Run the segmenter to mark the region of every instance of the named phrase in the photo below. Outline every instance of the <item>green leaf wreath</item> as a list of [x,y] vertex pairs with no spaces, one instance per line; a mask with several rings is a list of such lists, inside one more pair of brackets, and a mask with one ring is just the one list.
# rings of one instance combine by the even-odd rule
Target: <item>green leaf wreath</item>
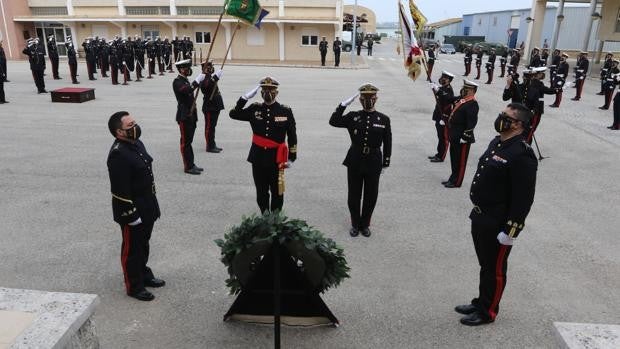
[[240,225],[234,227],[221,239],[214,240],[221,249],[221,261],[227,268],[230,277],[225,282],[231,294],[239,294],[246,278],[238,267],[241,259],[247,265],[250,258],[255,260],[267,251],[273,242],[278,241],[280,245],[286,247],[294,258],[299,258],[298,265],[309,278],[315,280],[314,285],[317,291],[322,293],[332,287],[337,287],[343,279],[348,278],[350,269],[347,264],[343,249],[336,244],[332,239],[325,238],[322,233],[302,220],[296,219],[290,219],[281,213],[277,212],[263,215],[244,216]]

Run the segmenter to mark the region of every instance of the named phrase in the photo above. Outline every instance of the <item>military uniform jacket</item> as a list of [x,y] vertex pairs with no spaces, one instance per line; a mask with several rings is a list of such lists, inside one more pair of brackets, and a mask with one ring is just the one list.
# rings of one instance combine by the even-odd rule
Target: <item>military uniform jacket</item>
[[173,90],[178,103],[176,117],[177,122],[197,121],[197,113],[195,109],[190,114],[194,101],[193,90],[198,86],[194,83],[190,83],[188,79],[182,75],[178,75],[173,82]]
[[[358,111],[354,111],[344,114],[346,108],[340,105],[331,116],[329,123],[332,127],[347,128],[351,140],[351,144],[343,164],[349,168],[364,173],[368,172],[373,173],[380,172],[383,167],[389,167],[392,148],[392,136],[390,120],[386,115],[376,111],[369,112],[362,110]],[[383,152],[380,150],[383,145]]]
[[548,54],[542,54],[541,57],[541,67],[546,66],[547,66],[548,58]]
[[506,50],[500,57],[500,64],[502,65],[506,64],[508,55],[508,53]]
[[467,48],[466,50],[465,48],[464,61],[466,63],[471,63],[472,59],[472,53],[471,49]]
[[614,67],[610,67],[607,71],[603,81],[604,85],[604,88],[609,89],[614,89],[615,85],[618,84],[619,79],[618,75],[620,71],[617,67],[613,68]]
[[96,55],[95,50],[92,44],[93,43],[88,43],[84,42],[82,45],[84,49],[85,52],[86,60],[93,61],[97,60],[96,59]]
[[538,162],[532,148],[524,140],[520,134],[502,142],[499,136],[492,140],[484,154],[479,159],[477,169],[472,182],[470,193],[470,199],[475,206],[470,215],[473,222],[493,227],[498,227],[511,237],[517,237],[524,225],[525,220],[533,203],[535,191],[536,177]]
[[488,58],[488,60],[486,64],[487,68],[491,68],[490,69],[494,68],[494,66],[496,59],[496,54],[490,54]]
[[[297,144],[296,123],[291,108],[276,102],[270,105],[262,103],[253,103],[249,107],[244,108],[248,100],[240,98],[235,107],[229,114],[230,118],[241,121],[246,121],[250,123],[253,133],[257,135],[271,140],[278,143],[283,143],[287,141],[289,149],[289,153],[288,160],[295,161],[297,157]],[[276,166],[276,159],[277,149],[264,148],[252,143],[247,160],[248,162],[265,167],[269,167]]]
[[319,44],[319,51],[323,53],[326,53],[328,50],[328,42],[326,41],[321,41]]
[[535,79],[531,79],[528,84],[524,83],[522,87],[523,95],[523,103],[534,113],[544,114],[544,94],[555,94],[557,89],[546,87],[542,81]]
[[445,86],[440,86],[435,93],[436,101],[436,105],[432,116],[432,120],[439,121],[443,118],[447,118],[451,113],[452,103],[454,100],[454,93],[453,89],[451,85]]
[[476,66],[481,66],[483,57],[483,52],[481,51],[477,53],[476,56],[475,62]]
[[117,139],[113,144],[108,155],[107,163],[111,187],[113,216],[115,222],[124,225],[136,221],[139,217],[145,223],[152,223],[160,217],[160,208],[157,200],[152,165],[153,158],[147,152],[143,143],[137,140],[134,144]]
[[514,80],[511,84],[509,88],[505,88],[503,92],[502,99],[505,101],[511,100],[512,103],[522,103],[523,99],[522,85],[518,83],[518,80]]
[[29,57],[30,69],[34,71],[39,70],[45,70],[46,66],[44,53],[40,51],[37,45],[32,45],[25,48],[25,49],[21,52]]
[[467,143],[475,143],[474,130],[478,120],[479,105],[475,99],[467,101],[461,99],[456,102],[449,120],[449,132],[450,142],[457,145],[462,139]]
[[68,63],[71,64],[77,64],[77,57],[75,49],[72,44],[68,43],[65,43],[65,44],[67,51]]
[[48,50],[48,54],[50,58],[59,58],[58,51],[55,40],[49,41],[48,39],[47,46]]
[[519,64],[521,58],[519,54],[517,53],[516,53],[511,56],[510,63],[512,66],[517,67]]
[[203,112],[212,111],[219,111],[224,109],[224,105],[222,96],[219,88],[217,83],[219,79],[215,76],[211,75],[204,79],[200,86],[203,96],[203,106],[202,108]]
[[561,56],[559,55],[553,55],[552,57],[550,69],[552,70],[557,68],[560,64],[561,60]]
[[531,56],[529,67],[541,67],[542,65],[542,61],[539,55],[538,54]]
[[337,40],[333,42],[333,51],[335,52],[339,52],[341,51],[341,47],[342,43],[340,40]]
[[608,71],[612,66],[612,59],[606,59],[601,69],[601,79],[605,79],[606,75]]
[[589,65],[589,60],[586,58],[582,58],[584,59],[579,60],[576,67],[575,68],[576,74],[576,78],[578,79],[585,78],[586,75],[588,71]]
[[428,52],[428,64],[434,64],[435,60],[435,53],[433,49],[429,49]]

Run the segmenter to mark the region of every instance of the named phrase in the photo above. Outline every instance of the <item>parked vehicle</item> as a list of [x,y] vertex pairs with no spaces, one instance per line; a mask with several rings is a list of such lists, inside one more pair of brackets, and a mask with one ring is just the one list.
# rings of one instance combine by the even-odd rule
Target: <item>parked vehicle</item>
[[473,46],[474,50],[478,48],[480,48],[484,54],[489,54],[491,48],[494,48],[495,50],[496,55],[501,55],[505,52],[507,52],[508,48],[506,45],[498,43],[497,43],[478,42],[480,43],[477,43]]
[[440,46],[440,53],[449,54],[455,54],[456,52],[454,45],[450,44],[444,44]]
[[481,42],[485,40],[485,36],[457,36],[445,35],[443,43],[446,44],[453,44],[458,52],[463,52],[464,48],[469,44],[473,45],[474,43]]

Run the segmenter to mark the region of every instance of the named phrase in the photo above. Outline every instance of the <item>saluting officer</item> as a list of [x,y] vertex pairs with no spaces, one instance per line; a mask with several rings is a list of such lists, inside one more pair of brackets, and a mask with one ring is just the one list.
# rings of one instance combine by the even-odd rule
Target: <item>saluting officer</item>
[[605,99],[605,104],[598,108],[604,110],[610,109],[609,108],[615,88],[618,83],[620,79],[620,71],[618,67],[619,59],[612,59],[612,63],[606,72],[604,78],[605,78],[603,87]]
[[93,81],[94,80],[98,80],[94,77],[96,66],[96,53],[91,40],[92,38],[88,37],[90,38],[86,38],[82,45],[84,49],[86,57],[87,69],[89,80]]
[[559,107],[562,100],[563,93],[563,89],[569,72],[569,65],[567,61],[568,55],[567,53],[561,53],[559,63],[552,82],[551,87],[556,89],[556,98],[554,102],[550,107],[555,108]]
[[108,122],[109,130],[115,139],[108,156],[107,163],[111,187],[113,216],[115,221],[121,226],[122,236],[122,247],[121,260],[123,271],[126,291],[129,296],[143,301],[151,301],[156,297],[144,287],[161,287],[165,286],[165,281],[154,277],[152,270],[147,266],[150,252],[149,242],[155,221],[160,217],[160,210],[157,198],[152,165],[153,159],[148,153],[144,145],[139,139],[141,135],[140,127],[126,110],[112,114]]
[[475,143],[474,129],[478,120],[479,105],[475,97],[478,88],[477,84],[465,79],[463,87],[460,91],[460,96],[454,105],[450,116],[448,125],[449,129],[450,145],[451,174],[448,180],[441,183],[447,188],[457,188],[461,186],[464,176],[470,148],[472,143]]
[[475,52],[476,53],[475,64],[477,70],[477,74],[475,78],[476,80],[480,79],[481,72],[481,68],[483,56],[484,53],[480,47],[476,47]]
[[436,57],[435,56],[435,49],[434,45],[431,44],[428,49],[427,54],[428,54],[427,61],[427,80],[428,82],[432,82],[432,78],[431,78],[434,65]]
[[339,37],[336,37],[336,39],[333,43],[333,49],[335,61],[335,66],[338,67],[340,63],[340,58],[342,42],[340,41]]
[[78,64],[77,59],[77,55],[75,49],[73,45],[72,37],[68,35],[67,40],[65,44],[67,51],[68,63],[71,77],[73,85],[74,84],[79,84],[79,81],[77,79],[77,68]]
[[541,65],[539,66],[544,67],[542,66],[546,67],[548,63],[549,52],[548,48],[544,48],[542,49],[541,58]]
[[514,49],[513,48],[511,57],[510,62],[508,65],[508,74],[510,75],[519,73],[518,72],[518,67],[520,62],[521,56],[520,49]]
[[552,54],[551,61],[551,65],[549,66],[550,78],[550,82],[553,87],[553,81],[555,80],[555,76],[556,74],[561,61],[561,52],[559,49],[555,49]]
[[58,50],[54,34],[48,37],[47,47],[48,49],[48,54],[52,67],[53,79],[56,80],[62,79],[59,76],[59,57]]
[[328,50],[328,43],[325,36],[324,37],[323,35],[322,40],[319,44],[319,49],[321,57],[321,65],[324,66],[325,66],[326,57]]
[[583,88],[589,67],[589,61],[587,57],[587,51],[581,51],[579,59],[575,68],[575,73],[576,73],[575,77],[576,79],[575,83],[576,87],[576,96],[572,100],[576,101],[580,100]]
[[223,99],[217,82],[221,79],[223,73],[222,69],[215,72],[214,63],[210,61],[205,63],[204,71],[207,77],[202,82],[200,86],[203,96],[203,105],[202,109],[205,119],[205,129],[206,151],[210,153],[219,153],[223,150],[217,146],[215,140],[215,132],[220,113],[224,108]]
[[496,56],[495,49],[491,48],[487,63],[486,64],[486,70],[488,75],[488,79],[486,83],[487,84],[491,84],[493,79],[494,68],[495,66],[494,65],[496,60]]
[[521,138],[532,116],[528,108],[520,104],[511,104],[496,118],[494,125],[499,135],[492,140],[484,154],[480,157],[476,173],[473,178],[470,193],[470,198],[474,206],[470,214],[473,243],[480,267],[479,294],[468,304],[455,307],[456,312],[467,315],[460,320],[463,325],[476,326],[493,322],[498,314],[500,301],[506,284],[507,260],[516,239],[522,230],[534,200],[538,162],[532,148]]
[[184,172],[188,174],[199,175],[205,170],[197,166],[194,162],[194,154],[192,144],[195,132],[197,121],[197,114],[195,106],[195,98],[193,92],[202,82],[206,76],[204,73],[199,74],[191,84],[187,77],[192,76],[191,60],[186,60],[180,61],[175,64],[179,72],[172,85],[174,93],[178,103],[176,116],[176,120],[180,129],[180,148],[184,166]]
[[454,92],[451,83],[454,78],[454,75],[444,70],[439,80],[439,86],[432,84],[431,87],[434,94],[435,95],[436,105],[432,115],[432,119],[435,123],[438,138],[437,151],[435,155],[428,157],[431,162],[444,162],[449,146],[449,132],[448,127],[446,124],[451,113],[454,100]]
[[605,93],[605,89],[604,87],[606,79],[607,73],[611,67],[613,62],[613,53],[609,52],[608,52],[605,57],[604,62],[601,68],[600,76],[601,84],[601,89],[599,93],[596,94],[600,95],[604,95]]
[[134,39],[134,51],[136,62],[136,67],[135,65],[137,81],[143,77],[142,72],[145,67],[145,61],[144,57],[145,53],[145,45],[141,38],[136,35]]
[[527,106],[532,113],[532,117],[530,123],[529,122],[530,127],[526,136],[526,143],[531,144],[536,130],[541,121],[542,116],[544,113],[544,94],[556,94],[557,90],[558,89],[545,86],[543,82],[545,78],[546,67],[531,68],[531,78],[525,81],[522,88],[523,94],[522,93],[523,98],[522,103]]
[[[229,115],[231,119],[249,122],[253,132],[252,143],[247,160],[252,164],[252,173],[256,189],[257,201],[261,213],[278,211],[282,209],[284,196],[284,170],[289,167],[297,158],[297,144],[296,123],[291,108],[276,101],[278,93],[279,82],[270,77],[266,77],[260,81],[258,86],[245,94],[238,100],[235,108],[230,111]],[[256,95],[260,88],[263,103],[254,103],[244,109],[247,102]]]
[[43,51],[39,46],[39,38],[28,40],[27,47],[21,52],[29,57],[30,69],[31,69],[33,78],[39,94],[48,92],[45,90],[44,73],[46,67],[45,58]]
[[111,81],[112,85],[118,85],[118,75],[120,66],[122,62],[122,52],[119,46],[119,39],[113,39],[110,44],[110,56],[109,60],[110,66],[110,71]]
[[[359,93],[340,103],[336,110],[332,115],[329,122],[333,127],[347,128],[352,144],[343,163],[347,168],[348,190],[348,206],[351,218],[351,227],[349,232],[352,237],[357,237],[359,233],[368,238],[371,234],[369,227],[372,215],[377,201],[380,175],[383,169],[389,167],[392,148],[392,135],[389,117],[375,110],[378,88],[372,84],[368,83],[359,87]],[[364,110],[350,112],[344,115],[345,110],[358,96]],[[383,145],[383,152],[380,150]]]
[[528,68],[534,68],[539,67],[542,65],[542,61],[540,55],[540,49],[537,47],[535,47],[532,51],[530,59],[530,64],[529,62]]

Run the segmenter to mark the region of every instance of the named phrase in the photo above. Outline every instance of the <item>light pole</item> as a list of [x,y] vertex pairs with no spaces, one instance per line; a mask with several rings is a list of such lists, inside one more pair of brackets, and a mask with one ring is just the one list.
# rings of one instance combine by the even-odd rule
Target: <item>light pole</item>
[[357,14],[357,8],[358,0],[355,0],[355,3],[353,13],[353,23],[352,38],[351,63],[353,65],[355,65],[355,55],[357,43],[357,17],[356,12]]

